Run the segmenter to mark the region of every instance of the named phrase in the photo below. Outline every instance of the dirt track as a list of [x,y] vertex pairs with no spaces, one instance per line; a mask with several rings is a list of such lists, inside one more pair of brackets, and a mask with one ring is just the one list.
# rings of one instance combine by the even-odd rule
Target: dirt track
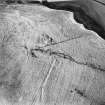
[[0,68],[1,72],[0,76],[0,90],[3,92],[0,92],[1,98],[1,105],[5,105],[2,100],[6,101],[6,105],[48,105],[104,105],[105,101],[105,77],[104,73],[105,67],[104,63],[105,61],[105,41],[98,36],[95,32],[87,30],[80,24],[76,23],[73,19],[73,13],[59,10],[58,11],[39,6],[31,6],[23,5],[25,6],[18,5],[20,6],[11,6],[6,8],[1,11],[0,26],[0,37],[1,35],[0,42]]

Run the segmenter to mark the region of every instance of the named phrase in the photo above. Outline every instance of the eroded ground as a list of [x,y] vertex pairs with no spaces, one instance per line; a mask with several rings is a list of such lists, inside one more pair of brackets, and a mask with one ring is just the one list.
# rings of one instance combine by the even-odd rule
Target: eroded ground
[[104,73],[105,67],[104,63],[105,61],[105,41],[98,36],[95,32],[87,30],[82,25],[75,22],[73,18],[73,13],[59,10],[58,11],[39,6],[26,6],[28,5],[20,6],[22,5],[17,6],[13,5],[13,6],[6,7],[6,9],[1,10],[0,27],[0,73],[1,71],[0,78],[0,87],[1,105],[5,105],[5,100],[7,105],[67,105],[105,105],[105,77]]

